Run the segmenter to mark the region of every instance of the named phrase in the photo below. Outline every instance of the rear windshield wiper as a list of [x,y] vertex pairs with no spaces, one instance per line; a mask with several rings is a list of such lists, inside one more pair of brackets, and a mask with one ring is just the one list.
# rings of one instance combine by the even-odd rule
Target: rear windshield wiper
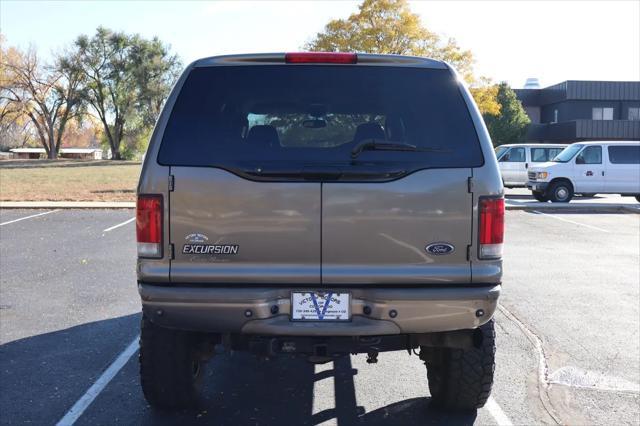
[[353,147],[351,153],[351,158],[355,159],[357,157],[364,151],[368,150],[393,151],[422,152],[446,152],[450,151],[437,148],[420,148],[415,145],[399,142],[389,141],[382,139],[364,139]]

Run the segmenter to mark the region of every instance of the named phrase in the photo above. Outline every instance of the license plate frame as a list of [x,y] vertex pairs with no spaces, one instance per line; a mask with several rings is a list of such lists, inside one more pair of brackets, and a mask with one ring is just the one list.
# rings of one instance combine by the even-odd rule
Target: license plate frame
[[[300,322],[347,322],[351,321],[351,292],[329,290],[310,290],[306,291],[291,291],[291,321]],[[329,298],[329,305],[325,304]]]

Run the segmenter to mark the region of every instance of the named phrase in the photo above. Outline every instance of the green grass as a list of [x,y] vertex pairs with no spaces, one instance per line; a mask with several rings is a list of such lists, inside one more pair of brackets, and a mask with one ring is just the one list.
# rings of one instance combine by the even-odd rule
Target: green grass
[[139,162],[101,160],[86,161],[70,160],[12,160],[8,161],[0,161],[0,201],[135,201],[135,192],[141,167]]

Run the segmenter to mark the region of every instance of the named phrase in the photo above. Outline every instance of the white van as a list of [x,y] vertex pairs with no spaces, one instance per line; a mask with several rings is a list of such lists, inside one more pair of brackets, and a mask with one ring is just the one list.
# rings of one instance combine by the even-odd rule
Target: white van
[[527,187],[538,201],[569,202],[575,193],[590,196],[600,193],[618,194],[628,196],[634,196],[640,202],[640,141],[619,142],[615,141],[577,142],[569,146],[556,156],[552,161],[529,168]]
[[504,184],[507,188],[518,187],[525,187],[527,180],[527,172],[530,165],[549,161],[562,151],[569,144],[506,144],[495,148],[496,155]]

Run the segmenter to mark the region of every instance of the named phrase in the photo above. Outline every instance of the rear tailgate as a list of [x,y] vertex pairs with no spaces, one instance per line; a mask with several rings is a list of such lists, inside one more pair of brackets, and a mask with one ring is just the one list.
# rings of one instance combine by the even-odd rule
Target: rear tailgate
[[[467,256],[467,246],[471,244],[472,194],[468,192],[468,180],[471,169],[436,169],[419,171],[396,181],[384,183],[323,183],[322,270],[323,284],[430,284],[467,283],[471,281],[470,262]],[[427,250],[431,244],[442,244],[446,247],[437,251],[435,246]]]
[[[227,58],[203,61],[191,69],[172,109],[158,153],[158,164],[170,167],[174,188],[169,193],[169,235],[173,250],[169,277],[174,283],[321,285],[470,283],[467,247],[471,243],[472,199],[466,184],[472,168],[484,165],[478,137],[455,75],[442,63],[412,58],[404,65],[394,57],[363,59],[363,64],[286,64],[283,58]],[[437,250],[427,250],[434,243]]]
[[279,183],[255,182],[241,178],[221,169],[189,167],[171,167],[171,173],[174,177],[174,191],[170,193],[170,238],[174,248],[174,258],[171,263],[170,281],[180,283],[242,283],[320,284],[320,183]]

